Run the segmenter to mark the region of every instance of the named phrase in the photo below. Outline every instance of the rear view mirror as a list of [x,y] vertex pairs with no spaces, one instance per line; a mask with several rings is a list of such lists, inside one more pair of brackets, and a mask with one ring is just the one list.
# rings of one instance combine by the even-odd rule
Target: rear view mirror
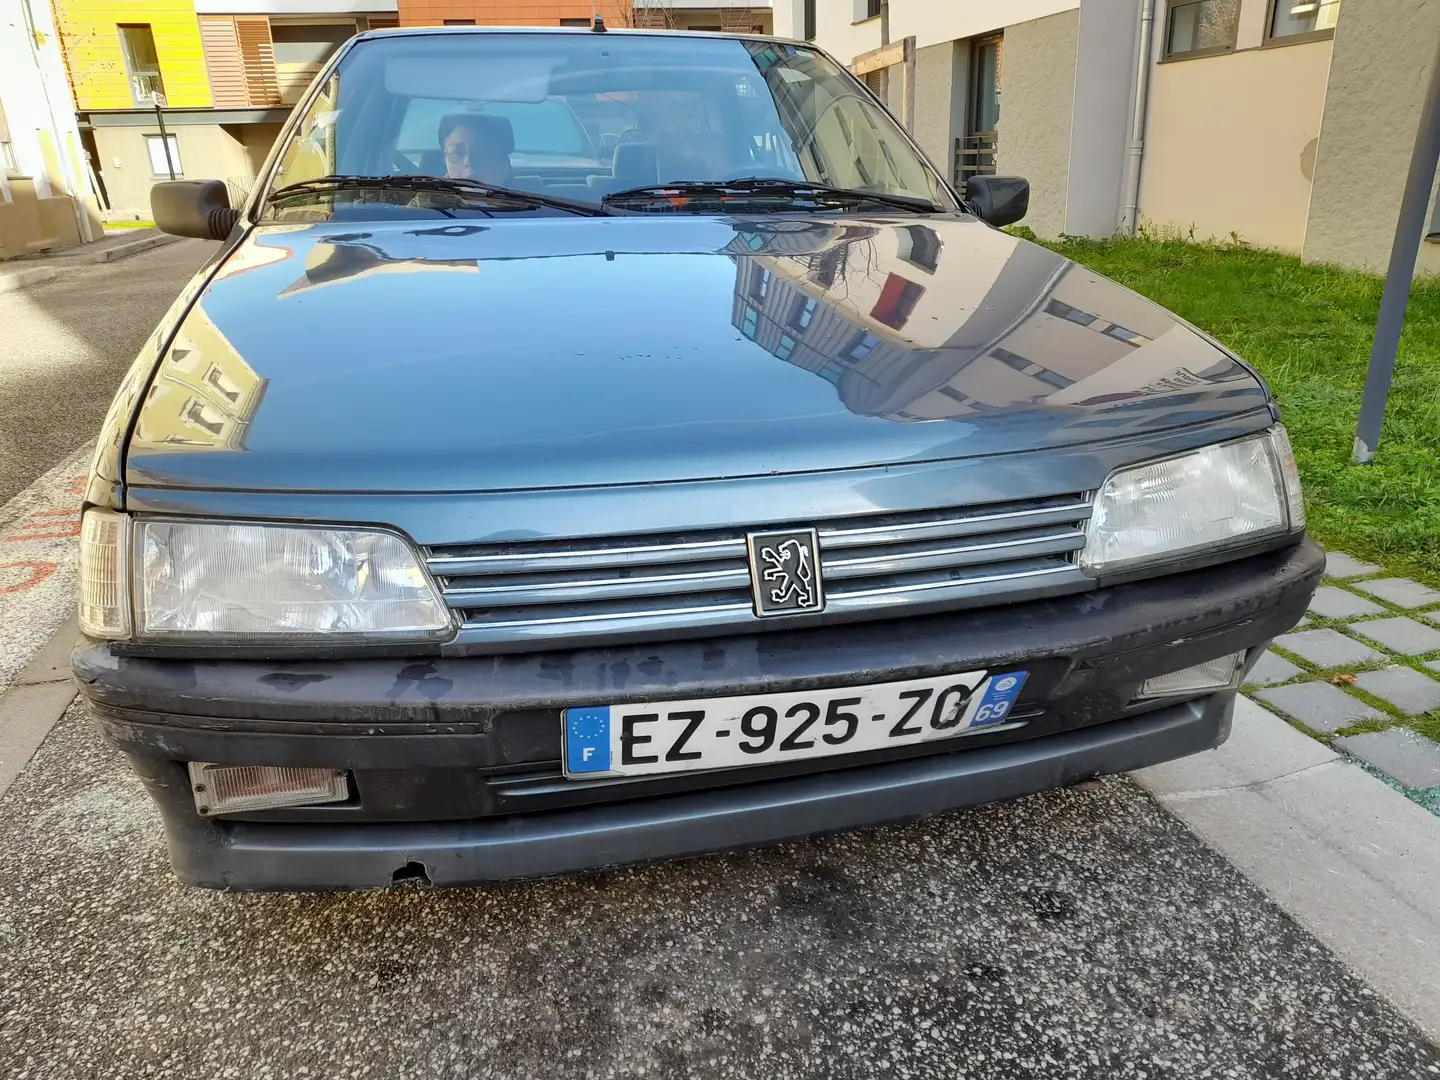
[[976,175],[967,180],[965,190],[965,201],[979,218],[997,227],[1015,223],[1027,214],[1030,188],[1027,180],[1021,177],[997,175]]
[[219,180],[200,181],[170,181],[158,183],[151,188],[151,206],[153,219],[160,230],[173,235],[212,240],[226,240],[239,218],[239,211],[230,208],[227,186]]

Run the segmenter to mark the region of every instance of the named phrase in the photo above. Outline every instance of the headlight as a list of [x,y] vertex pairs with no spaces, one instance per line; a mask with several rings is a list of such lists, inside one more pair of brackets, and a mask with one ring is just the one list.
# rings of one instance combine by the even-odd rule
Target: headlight
[[1084,571],[1096,576],[1176,559],[1191,554],[1244,545],[1267,536],[1300,530],[1305,523],[1302,493],[1290,443],[1284,429],[1278,425],[1259,437],[1211,446],[1167,459],[1113,472],[1097,494],[1079,564]]
[[[452,618],[411,544],[396,534],[375,529],[306,527],[264,524],[141,520],[130,522],[130,580],[133,584],[134,635],[151,641],[184,639],[242,644],[310,640],[362,642],[380,640],[407,642],[447,639],[453,631]],[[94,636],[123,637],[130,597],[124,596],[119,606],[123,614],[88,618],[82,600],[82,625]],[[112,600],[100,575],[91,583],[82,557],[82,596]],[[126,562],[123,542],[114,557],[91,556],[89,562],[98,568]],[[86,517],[87,531],[92,515],[99,522],[125,522],[125,518],[92,510]]]

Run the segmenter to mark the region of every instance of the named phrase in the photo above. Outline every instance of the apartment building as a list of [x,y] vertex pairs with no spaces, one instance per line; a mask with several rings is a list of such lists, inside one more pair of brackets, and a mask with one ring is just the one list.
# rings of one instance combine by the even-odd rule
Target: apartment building
[[609,26],[679,30],[770,33],[773,27],[771,0],[754,0],[740,4],[716,4],[707,0],[401,0],[399,12],[401,25],[506,25],[590,26],[597,15]]
[[101,234],[96,208],[88,203],[84,159],[59,46],[47,5],[26,0],[0,0],[0,260],[95,239]]
[[222,178],[232,186],[232,198],[245,194],[294,103],[330,54],[357,31],[398,24],[394,0],[54,0],[57,25],[77,111],[80,135],[93,160],[100,193],[112,213],[121,216],[149,217],[149,191],[155,182],[171,178]]
[[[1430,0],[937,0],[774,0],[776,33],[816,42],[866,80],[957,184],[975,172],[1019,173],[1033,184],[1029,226],[1042,235],[1107,236],[1134,223],[1197,238],[1229,238],[1299,254],[1308,260],[1382,269],[1387,260],[1440,23],[1440,5]],[[1440,273],[1440,242],[1421,245],[1418,269]],[[1440,240],[1439,211],[1431,231]]]

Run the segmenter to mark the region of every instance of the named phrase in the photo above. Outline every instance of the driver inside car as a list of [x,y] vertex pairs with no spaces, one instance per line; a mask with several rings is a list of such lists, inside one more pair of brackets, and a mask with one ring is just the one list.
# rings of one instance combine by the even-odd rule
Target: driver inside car
[[456,114],[442,118],[439,130],[439,140],[444,155],[445,175],[452,178],[471,178],[490,184],[509,186],[513,183],[514,175],[509,155],[514,145],[514,134],[509,120],[503,117],[480,114]]

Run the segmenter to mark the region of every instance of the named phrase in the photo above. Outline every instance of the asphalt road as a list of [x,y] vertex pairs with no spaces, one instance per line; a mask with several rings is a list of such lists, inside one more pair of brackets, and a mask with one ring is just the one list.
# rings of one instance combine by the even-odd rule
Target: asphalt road
[[188,278],[204,263],[216,245],[196,240],[183,240],[114,263],[88,264],[71,259],[46,260],[60,272],[49,282],[0,294],[0,476],[0,505],[6,502],[64,456],[95,436],[117,385],[138,350]]
[[[1294,922],[1129,780],[1114,779],[969,813],[783,848],[562,880],[471,890],[400,889],[373,894],[238,896],[184,888],[168,872],[159,820],[139,784],[73,706],[0,801],[0,1078],[236,1077],[771,1078],[1042,1078],[1415,1080],[1440,1074],[1440,1053]],[[111,267],[81,268],[48,286],[0,297],[0,497],[90,437],[121,370],[206,248],[176,245]],[[25,609],[51,626],[71,600],[58,594]]]
[[1119,778],[971,813],[795,846],[572,879],[475,890],[419,889],[340,895],[232,895],[186,889],[167,874],[159,823],[141,788],[72,708],[0,804],[0,1077],[521,1077],[948,1078],[1419,1078],[1440,1074],[1440,1055],[1290,919],[1129,781]]

